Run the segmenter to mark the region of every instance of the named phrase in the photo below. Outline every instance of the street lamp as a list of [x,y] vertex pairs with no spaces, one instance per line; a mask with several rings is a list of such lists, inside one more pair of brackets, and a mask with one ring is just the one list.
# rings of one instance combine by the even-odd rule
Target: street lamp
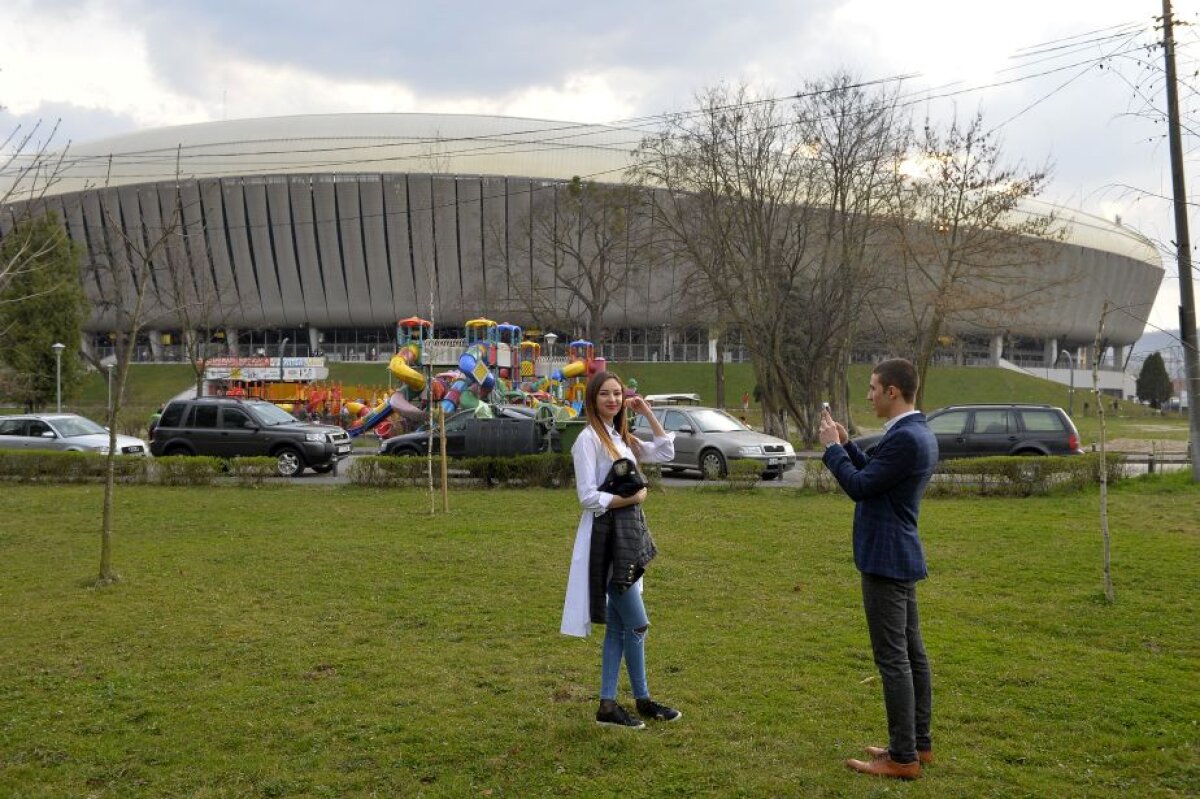
[[559,336],[552,332],[546,332],[543,337],[547,345],[547,359],[553,359],[553,346]]
[[55,354],[56,358],[56,412],[61,413],[62,409],[61,400],[61,358],[62,352],[65,348],[64,343],[56,342],[51,347]]
[[1068,412],[1069,416],[1073,417],[1074,383],[1075,359],[1066,348],[1060,351],[1055,361],[1056,365],[1063,356],[1066,356],[1070,365],[1070,381],[1069,404]]

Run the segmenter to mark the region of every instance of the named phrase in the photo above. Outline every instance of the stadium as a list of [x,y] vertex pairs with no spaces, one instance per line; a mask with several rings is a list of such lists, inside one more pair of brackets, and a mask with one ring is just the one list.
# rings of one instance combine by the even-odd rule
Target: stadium
[[[234,355],[271,351],[289,341],[288,353],[348,359],[369,358],[390,347],[396,320],[416,313],[436,321],[438,335],[459,336],[463,322],[481,316],[537,329],[527,298],[536,294],[559,297],[553,274],[534,252],[530,219],[531,197],[578,177],[598,183],[620,184],[642,133],[614,127],[488,116],[413,114],[338,114],[235,120],[149,130],[71,147],[39,200],[61,215],[70,237],[94,259],[113,247],[108,225],[119,224],[128,233],[159,225],[180,206],[187,244],[181,254],[190,269],[203,270],[233,301],[234,312],[223,317],[221,337]],[[1153,244],[1129,228],[1073,210],[1040,204],[1024,209],[1029,213],[1054,213],[1067,224],[1065,237],[1036,268],[1037,274],[1070,276],[1070,291],[1001,330],[981,320],[947,332],[968,343],[956,356],[965,363],[1009,361],[1053,376],[1061,351],[1072,353],[1071,369],[1091,361],[1090,347],[1104,301],[1114,301],[1131,312],[1109,317],[1102,359],[1110,370],[1121,371],[1130,345],[1139,338],[1164,272]],[[658,263],[611,301],[605,316],[607,357],[615,360],[712,360],[717,352],[708,326],[675,300],[686,276],[682,266]],[[180,322],[164,312],[147,333],[140,357],[162,361],[179,358]],[[102,354],[112,322],[98,302],[85,327],[85,349]],[[0,235],[7,234],[23,209],[14,201],[0,215]],[[745,358],[734,332],[725,357]]]

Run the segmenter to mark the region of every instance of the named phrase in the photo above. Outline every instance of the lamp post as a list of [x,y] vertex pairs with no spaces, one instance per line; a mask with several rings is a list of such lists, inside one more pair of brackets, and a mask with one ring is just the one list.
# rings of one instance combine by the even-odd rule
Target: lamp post
[[50,347],[55,352],[56,362],[56,412],[61,413],[62,408],[61,401],[61,358],[62,352],[65,348],[64,344],[57,342]]
[[1066,349],[1060,350],[1055,362],[1056,364],[1064,355],[1068,359],[1070,367],[1070,380],[1069,403],[1068,413],[1073,419],[1074,383],[1075,361],[1074,356]]
[[556,334],[552,332],[546,332],[543,337],[547,345],[547,358],[552,360],[553,356],[553,346],[557,339],[558,338]]

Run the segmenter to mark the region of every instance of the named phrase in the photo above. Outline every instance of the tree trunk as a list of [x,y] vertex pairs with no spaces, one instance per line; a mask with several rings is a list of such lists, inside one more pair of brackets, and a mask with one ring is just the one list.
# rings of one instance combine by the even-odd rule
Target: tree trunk
[[714,365],[715,391],[715,403],[718,408],[726,408],[725,389],[724,348],[723,339],[718,337],[716,343],[716,361]]

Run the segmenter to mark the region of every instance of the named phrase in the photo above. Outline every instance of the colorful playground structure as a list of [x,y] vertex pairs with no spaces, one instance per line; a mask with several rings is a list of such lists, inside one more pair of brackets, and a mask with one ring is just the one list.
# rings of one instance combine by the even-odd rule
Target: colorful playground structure
[[371,401],[361,398],[343,403],[341,412],[352,438],[372,430],[382,439],[427,420],[433,407],[448,415],[460,409],[478,408],[481,415],[487,413],[486,406],[492,403],[521,404],[535,409],[535,417],[558,425],[581,415],[587,376],[605,368],[605,360],[595,355],[593,343],[581,339],[567,345],[567,362],[561,370],[541,369],[541,347],[537,342],[525,340],[522,327],[481,318],[469,320],[464,326],[465,346],[457,361],[457,368],[430,374],[432,368],[425,356],[432,343],[433,324],[417,316],[397,322],[397,351],[387,367],[399,386],[388,396]]

